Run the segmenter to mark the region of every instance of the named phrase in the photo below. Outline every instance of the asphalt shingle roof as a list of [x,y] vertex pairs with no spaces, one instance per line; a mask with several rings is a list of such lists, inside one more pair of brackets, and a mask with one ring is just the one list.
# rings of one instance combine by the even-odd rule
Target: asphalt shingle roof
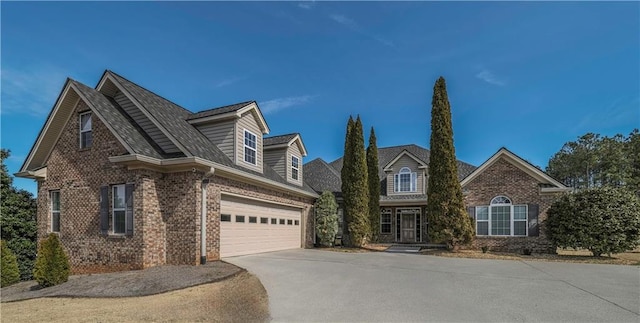
[[293,133],[289,134],[275,136],[263,138],[263,145],[266,146],[285,144],[292,140],[299,133]]
[[70,79],[71,83],[76,86],[80,93],[89,100],[97,111],[106,121],[120,136],[135,153],[156,158],[162,158],[161,150],[158,146],[153,144],[151,140],[146,134],[124,111],[114,100],[106,96],[100,92],[81,83]]
[[197,112],[198,113],[193,113],[186,119],[189,120],[198,119],[227,113],[236,111],[256,101],[247,101],[243,102],[229,105],[210,109]]
[[[337,192],[341,191],[341,179],[340,174],[343,163],[343,159],[339,158],[328,164],[323,160],[319,158],[304,165],[305,179],[316,192],[320,192],[324,190],[329,190],[333,192]],[[382,191],[384,194],[386,187],[386,175],[383,168],[396,157],[405,150],[409,152],[422,161],[427,164],[429,163],[429,150],[414,144],[407,145],[378,148],[379,168],[379,176],[381,181]],[[458,177],[460,181],[474,171],[477,167],[458,160]],[[399,195],[389,196],[383,195],[380,200],[392,200],[415,199],[426,198],[426,196],[418,195]]]

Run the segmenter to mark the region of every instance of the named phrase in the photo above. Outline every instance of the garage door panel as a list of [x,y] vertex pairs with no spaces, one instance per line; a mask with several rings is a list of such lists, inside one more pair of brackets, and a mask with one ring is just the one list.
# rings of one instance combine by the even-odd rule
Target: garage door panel
[[[223,196],[221,203],[221,214],[228,214],[232,217],[230,222],[221,222],[220,245],[221,257],[226,257],[297,248],[301,247],[301,210],[274,204],[270,204],[249,200]],[[246,222],[236,222],[236,215],[243,215]],[[249,217],[256,217],[256,223],[249,223]],[[268,218],[267,223],[261,223],[261,218]],[[276,224],[271,223],[275,217]],[[283,219],[285,224],[280,224]],[[294,224],[298,221],[298,225]]]

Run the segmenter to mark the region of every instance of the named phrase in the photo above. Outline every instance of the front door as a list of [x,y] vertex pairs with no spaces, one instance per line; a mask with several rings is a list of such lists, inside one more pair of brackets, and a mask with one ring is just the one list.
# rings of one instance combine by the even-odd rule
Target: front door
[[415,216],[412,212],[411,214],[401,214],[401,226],[402,230],[401,235],[401,242],[416,242],[415,234],[416,230],[415,229]]

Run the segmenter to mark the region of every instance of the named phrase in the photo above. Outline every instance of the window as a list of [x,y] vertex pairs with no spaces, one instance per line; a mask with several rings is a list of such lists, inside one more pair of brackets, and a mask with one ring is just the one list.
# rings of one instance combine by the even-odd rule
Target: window
[[256,156],[257,148],[257,144],[256,135],[252,133],[247,130],[244,130],[244,161],[253,165],[257,165]]
[[287,225],[293,225],[293,220],[289,219],[287,221]]
[[277,219],[275,218],[271,218],[271,223],[272,225],[276,225],[277,223]]
[[280,219],[279,222],[280,225],[285,225],[285,219]]
[[381,211],[381,221],[380,219],[381,226],[380,230],[381,234],[391,234],[391,209],[385,209]]
[[236,215],[236,223],[244,223],[245,221],[245,216],[240,215]]
[[296,156],[291,156],[291,176],[293,180],[298,180],[299,178],[299,158]]
[[295,220],[294,223],[294,225],[299,226],[299,220]]
[[51,207],[51,232],[60,232],[60,191],[51,191],[50,193]]
[[125,191],[125,184],[121,185],[116,185],[112,186],[112,226],[114,234],[125,234],[126,227],[125,218],[126,214]]
[[257,223],[257,217],[253,216],[250,216],[249,219],[249,223]]
[[499,196],[492,199],[489,206],[478,206],[475,208],[476,226],[476,235],[502,236],[527,236],[527,215],[528,213],[526,205],[513,205],[510,199],[504,196]]
[[261,217],[260,219],[260,223],[263,224],[268,224],[268,221],[269,219],[265,217]]
[[227,214],[221,214],[221,222],[231,222],[231,215]]
[[91,147],[92,145],[92,128],[91,113],[86,113],[80,114],[80,149]]
[[344,233],[344,212],[342,208],[338,208],[337,212],[338,214],[338,230],[337,235],[338,235],[342,236]]
[[394,174],[394,192],[417,192],[417,173],[413,172],[407,167],[403,167],[398,174]]

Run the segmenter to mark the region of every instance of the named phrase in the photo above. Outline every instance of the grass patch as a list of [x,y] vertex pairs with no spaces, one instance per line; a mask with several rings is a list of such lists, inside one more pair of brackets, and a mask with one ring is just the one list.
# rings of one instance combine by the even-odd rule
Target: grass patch
[[640,249],[624,253],[614,254],[607,256],[593,257],[591,253],[587,250],[572,250],[558,249],[556,254],[538,254],[524,255],[515,253],[499,252],[495,252],[489,251],[485,253],[479,250],[461,250],[457,251],[439,250],[431,250],[422,250],[420,254],[448,257],[483,259],[514,260],[540,261],[563,262],[585,263],[604,264],[633,265],[640,265]]

